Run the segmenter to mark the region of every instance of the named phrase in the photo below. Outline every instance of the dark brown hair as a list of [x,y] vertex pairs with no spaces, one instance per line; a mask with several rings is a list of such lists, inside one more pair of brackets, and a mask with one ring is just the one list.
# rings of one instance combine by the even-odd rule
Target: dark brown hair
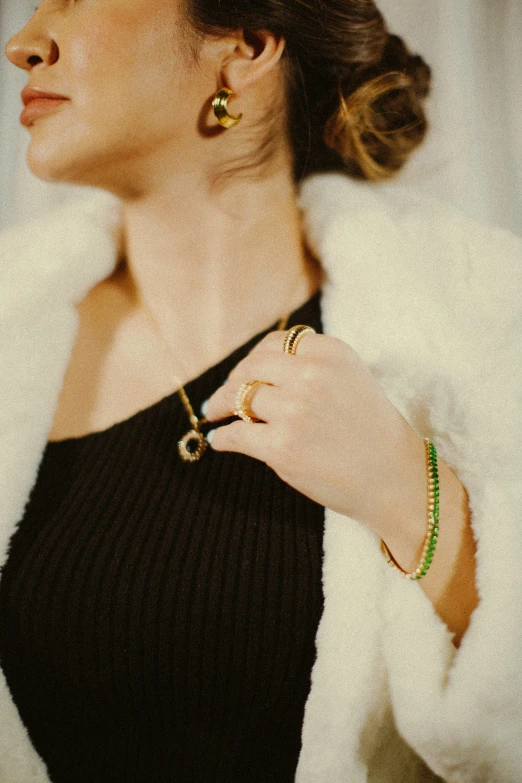
[[390,34],[381,14],[372,0],[185,0],[188,18],[194,29],[203,34],[223,34],[241,29],[248,31],[267,30],[283,37],[287,43],[284,56],[287,76],[288,125],[294,154],[296,180],[317,171],[342,170],[358,178],[381,180],[392,176],[424,138],[428,124],[421,101],[429,92],[430,70],[421,57],[412,55],[400,37]]

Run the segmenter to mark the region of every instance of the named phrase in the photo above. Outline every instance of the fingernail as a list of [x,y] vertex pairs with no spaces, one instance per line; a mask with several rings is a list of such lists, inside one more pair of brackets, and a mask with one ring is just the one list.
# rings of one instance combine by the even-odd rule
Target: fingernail
[[208,412],[209,403],[209,399],[206,399],[201,405],[201,415],[205,418]]
[[206,435],[206,439],[210,446],[212,443],[212,441],[215,433],[215,429],[211,429]]

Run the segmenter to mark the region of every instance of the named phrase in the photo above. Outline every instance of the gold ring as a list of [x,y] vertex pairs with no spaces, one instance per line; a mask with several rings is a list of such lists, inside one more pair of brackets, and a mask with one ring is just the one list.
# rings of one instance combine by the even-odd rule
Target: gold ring
[[257,385],[271,385],[259,380],[244,382],[239,389],[236,395],[234,415],[240,417],[244,422],[255,423],[261,421],[253,415],[251,409],[249,413],[248,408],[252,401]]
[[288,330],[284,341],[283,350],[286,353],[294,355],[296,354],[297,346],[304,335],[309,334],[316,334],[316,330],[309,326],[305,325],[297,325]]

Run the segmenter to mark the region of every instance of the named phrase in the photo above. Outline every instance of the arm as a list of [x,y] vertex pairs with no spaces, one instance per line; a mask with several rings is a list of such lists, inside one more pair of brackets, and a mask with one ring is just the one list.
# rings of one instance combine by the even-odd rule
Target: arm
[[[479,600],[476,584],[476,546],[473,535],[467,492],[455,474],[438,454],[438,462],[440,486],[440,533],[433,561],[427,574],[418,582],[434,606],[437,613],[454,635],[454,644],[458,646],[468,626],[471,615]],[[413,571],[420,561],[426,532],[426,472],[424,464],[424,443],[412,430],[411,460],[405,464],[401,473],[404,477],[396,503],[397,517],[382,535],[394,557],[405,571]]]
[[[451,348],[460,359],[453,380],[430,408],[430,422],[441,461],[440,541],[430,570],[417,591],[390,569],[382,599],[384,654],[394,715],[398,730],[412,748],[445,780],[452,783],[513,783],[522,779],[522,579],[521,575],[522,539],[520,516],[522,505],[522,297],[522,249],[519,242],[498,232],[465,226],[457,234],[462,243],[454,253],[462,272],[458,344]],[[420,530],[416,513],[406,518],[404,535],[388,544],[405,569],[416,559]],[[415,497],[419,497],[421,477],[415,481]],[[447,628],[455,632],[456,651]]]
[[[338,515],[334,526],[357,524],[352,546],[341,552],[340,540],[330,541],[328,568],[355,588],[360,605],[350,603],[349,589],[328,617],[330,632],[342,625],[349,605],[356,616],[379,579],[378,628],[370,601],[367,634],[376,633],[396,728],[411,748],[447,783],[514,783],[522,779],[522,555],[520,512],[522,507],[521,300],[522,249],[519,240],[472,225],[444,219],[443,232],[435,219],[431,238],[430,223],[423,212],[422,232],[416,217],[412,227],[415,266],[424,251],[426,264],[417,271],[425,289],[433,291],[433,301],[417,303],[415,296],[402,308],[395,308],[394,286],[410,285],[408,276],[383,276],[385,292],[379,300],[375,275],[367,298],[357,310],[365,327],[360,342],[368,365],[385,384],[386,396],[347,346],[320,335],[305,338],[292,362],[281,355],[281,336],[270,335],[231,375],[230,382],[210,399],[209,420],[222,418],[233,409],[235,394],[241,383],[257,377],[268,383],[256,393],[253,412],[267,424],[247,426],[240,422],[217,429],[213,448],[243,452],[269,464],[287,482]],[[428,576],[418,584],[402,578],[385,563],[374,538],[361,535],[369,530],[383,538],[404,568],[415,564],[425,530],[426,504],[423,443],[425,435],[435,441],[441,461],[441,541]],[[365,318],[377,301],[390,307],[391,338],[379,326],[370,345]],[[366,241],[355,254],[365,280],[380,248]],[[440,253],[447,257],[443,293],[449,300],[441,309],[439,279],[425,281]],[[356,667],[372,645],[358,634],[356,652],[350,659]],[[401,350],[397,337],[408,329],[416,350]],[[465,581],[469,594],[460,592],[458,579]],[[401,232],[401,252],[407,244]],[[327,683],[332,672],[323,671]],[[368,672],[361,666],[360,679]]]

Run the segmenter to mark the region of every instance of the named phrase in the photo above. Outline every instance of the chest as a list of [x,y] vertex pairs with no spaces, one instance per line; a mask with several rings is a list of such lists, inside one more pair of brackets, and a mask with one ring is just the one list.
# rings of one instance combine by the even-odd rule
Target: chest
[[[185,413],[175,396],[102,434],[48,446],[28,508],[12,541],[0,589],[0,659],[14,698],[36,748],[57,779],[98,780],[131,779],[147,779],[145,770],[154,770],[157,781],[170,780],[182,770],[188,780],[198,769],[203,779],[229,780],[235,763],[256,765],[253,738],[263,732],[271,746],[276,724],[297,761],[301,725],[315,651],[314,641],[323,606],[321,572],[324,510],[285,485],[268,467],[243,455],[208,453],[196,466],[180,462],[176,447],[177,431],[186,427]],[[229,765],[215,779],[210,772],[226,758]],[[96,759],[104,758],[104,771],[98,769]]]

